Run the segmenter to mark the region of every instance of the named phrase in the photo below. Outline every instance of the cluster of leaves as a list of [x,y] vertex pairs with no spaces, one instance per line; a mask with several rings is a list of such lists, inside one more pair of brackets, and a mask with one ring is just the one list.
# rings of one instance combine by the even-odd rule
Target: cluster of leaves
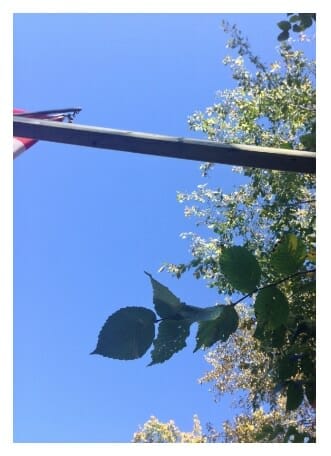
[[291,13],[287,14],[289,20],[284,21],[280,21],[277,25],[282,31],[278,36],[278,41],[284,41],[289,39],[289,35],[290,29],[297,33],[302,32],[308,28],[312,26],[312,25],[316,20],[316,13],[297,13],[299,14]]
[[236,417],[233,423],[227,420],[223,424],[221,432],[217,430],[208,422],[204,433],[201,424],[197,414],[193,418],[193,430],[190,432],[183,432],[178,428],[173,420],[166,423],[160,422],[156,417],[152,416],[144,425],[139,427],[138,431],[133,434],[133,443],[214,443],[218,442],[227,443],[312,443],[316,441],[315,433],[311,430],[308,432],[306,427],[294,412],[289,413],[285,411],[284,405],[280,400],[278,409],[265,412],[260,408],[254,411],[250,415],[241,414]]
[[[144,355],[149,348],[153,344],[151,365],[164,362],[186,346],[186,340],[189,335],[191,323],[198,322],[195,351],[202,347],[207,348],[212,346],[217,342],[224,342],[238,329],[239,317],[235,307],[240,302],[255,293],[254,313],[257,324],[254,335],[260,342],[261,347],[275,358],[275,350],[279,349],[279,356],[273,364],[273,377],[278,389],[284,390],[287,398],[286,411],[298,409],[305,396],[312,404],[315,400],[314,385],[314,353],[310,341],[314,336],[313,320],[307,320],[305,316],[291,315],[291,302],[277,285],[292,280],[299,280],[305,291],[314,290],[314,280],[306,278],[302,283],[302,276],[312,275],[311,270],[303,267],[307,256],[306,246],[293,234],[289,234],[275,247],[270,260],[271,266],[282,278],[275,282],[260,287],[262,276],[261,268],[255,256],[245,247],[235,246],[224,248],[219,259],[219,268],[233,288],[246,295],[234,303],[203,308],[188,305],[182,302],[166,287],[157,281],[149,274],[153,289],[153,303],[159,320],[153,311],[142,307],[128,307],[120,309],[108,318],[99,335],[97,346],[93,353],[107,357],[125,360],[135,359]],[[155,339],[155,323],[160,323],[157,336]]]
[[[287,431],[291,431],[291,439],[300,440],[305,433],[313,440],[315,395],[315,281],[311,274],[301,275],[294,272],[305,254],[304,269],[315,269],[315,177],[308,174],[299,174],[237,167],[233,170],[242,174],[247,181],[230,193],[225,193],[219,188],[209,188],[205,183],[189,194],[178,192],[178,201],[186,203],[185,216],[197,218],[197,225],[210,230],[213,236],[207,238],[195,233],[183,233],[181,237],[190,239],[193,259],[187,264],[166,263],[163,267],[178,278],[191,269],[196,279],[203,279],[220,293],[232,295],[236,290],[224,274],[218,260],[222,252],[239,242],[255,255],[260,267],[263,285],[277,281],[280,275],[290,275],[290,279],[278,284],[276,293],[274,288],[267,287],[251,300],[246,299],[246,307],[235,306],[241,318],[237,331],[225,342],[217,344],[205,357],[213,369],[204,375],[200,382],[213,382],[217,394],[246,391],[238,402],[249,414],[266,404],[273,407],[274,413],[280,412],[279,399],[283,399],[285,416],[292,415],[291,424],[284,426],[285,418],[281,412],[284,433],[278,426],[278,437],[266,432],[262,440],[252,434],[254,441],[284,441]],[[280,60],[267,66],[255,55],[237,27],[224,23],[224,30],[232,35],[227,47],[237,51],[238,57],[227,56],[223,61],[232,71],[233,77],[238,83],[236,88],[218,93],[218,101],[203,112],[196,112],[188,119],[192,130],[205,132],[210,139],[222,142],[254,144],[315,150],[315,76],[314,63],[305,58],[303,52],[294,50],[287,41],[279,47]],[[263,295],[283,308],[285,318],[281,313],[268,321],[268,313],[260,300]],[[208,176],[213,165],[206,163],[201,166],[203,176]],[[302,428],[294,430],[296,421],[304,423]],[[289,249],[294,255],[288,255]]]
[[160,422],[157,418],[153,416],[133,435],[133,443],[205,443],[208,441],[207,437],[203,435],[201,425],[198,417],[195,415],[193,418],[193,428],[191,432],[181,432],[172,419],[166,423]]
[[[233,78],[238,84],[233,90],[218,91],[216,102],[211,106],[207,107],[204,112],[198,111],[189,117],[189,127],[195,131],[201,131],[207,135],[209,139],[225,143],[235,143],[263,145],[273,147],[315,150],[315,140],[316,118],[315,62],[308,60],[301,50],[295,50],[286,40],[279,45],[279,59],[268,65],[262,62],[251,50],[249,44],[235,25],[231,26],[223,21],[223,28],[227,32],[232,34],[227,46],[233,50],[237,50],[237,56],[228,55],[223,59],[223,64],[231,69]],[[251,71],[253,67],[255,72]]]
[[298,419],[298,414],[286,412],[281,398],[278,402],[278,408],[265,413],[260,407],[248,415],[242,414],[237,416],[233,424],[228,421],[223,423],[223,432],[219,433],[219,438],[226,443],[295,443],[312,443],[316,440],[314,430],[310,429],[308,431],[301,419]]
[[[96,348],[92,353],[115,359],[128,360],[137,359],[144,355],[153,342],[153,349],[151,353],[152,360],[150,365],[164,362],[186,346],[186,340],[190,332],[191,323],[198,322],[199,326],[195,351],[202,346],[210,346],[219,340],[226,340],[232,332],[236,331],[238,324],[238,316],[233,306],[218,305],[206,308],[201,308],[188,305],[182,302],[166,287],[154,279],[150,274],[146,273],[150,278],[153,290],[153,301],[156,313],[143,307],[128,307],[120,309],[109,317],[100,331]],[[159,322],[157,337],[155,339],[155,326]]]

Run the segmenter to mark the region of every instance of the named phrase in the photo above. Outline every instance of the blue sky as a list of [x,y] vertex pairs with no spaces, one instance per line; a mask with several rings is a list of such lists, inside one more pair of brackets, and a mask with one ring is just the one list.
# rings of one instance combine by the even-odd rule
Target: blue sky
[[[190,337],[189,346],[164,364],[146,367],[150,360],[149,354],[138,360],[126,362],[88,355],[95,347],[99,330],[108,316],[121,307],[138,306],[153,308],[150,283],[142,271],[147,270],[189,305],[212,306],[220,297],[189,275],[178,281],[165,273],[156,274],[163,261],[182,262],[189,259],[188,244],[179,237],[180,232],[194,230],[193,222],[184,218],[182,205],[176,203],[176,190],[189,191],[204,181],[199,172],[199,163],[119,152],[40,142],[17,159],[14,164],[14,441],[19,442],[129,442],[134,432],[153,414],[163,421],[173,419],[182,430],[191,430],[193,413],[198,415],[203,425],[210,420],[216,427],[234,414],[227,399],[215,404],[207,385],[200,386],[196,381],[209,369],[202,351],[193,354],[194,338]],[[276,24],[285,15],[229,14],[16,14],[14,20],[14,107],[35,110],[80,106],[84,108],[75,123],[178,136],[197,137],[187,127],[187,115],[213,103],[216,90],[234,87],[230,73],[220,62],[227,53],[225,46],[227,37],[220,28],[221,19],[226,19],[238,25],[249,38],[254,50],[267,61],[274,59],[278,29]],[[230,191],[239,180],[226,165],[217,167],[211,183]]]

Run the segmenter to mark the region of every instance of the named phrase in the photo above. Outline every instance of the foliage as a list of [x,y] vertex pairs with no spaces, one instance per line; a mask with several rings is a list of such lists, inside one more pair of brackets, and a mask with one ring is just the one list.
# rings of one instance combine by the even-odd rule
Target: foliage
[[315,104],[316,92],[314,84],[315,78],[315,62],[309,61],[301,50],[295,50],[288,41],[281,42],[278,49],[279,59],[268,65],[264,63],[252,52],[248,43],[235,25],[231,26],[223,21],[223,29],[232,35],[227,44],[228,48],[237,50],[238,56],[229,55],[224,58],[223,64],[231,69],[233,78],[238,84],[234,89],[217,92],[217,101],[203,112],[197,111],[189,119],[189,124],[192,130],[205,132],[209,139],[225,143],[235,143],[250,144],[299,149],[307,149],[306,144],[310,144],[309,150],[316,150],[314,145],[316,122],[316,115]]
[[180,431],[172,420],[166,423],[163,423],[153,416],[133,435],[133,442],[136,443],[207,443],[207,438],[202,434],[202,430],[200,422],[197,416],[193,416],[193,430],[190,432],[184,432]]
[[[225,423],[223,441],[252,441],[314,441],[315,371],[315,176],[305,174],[238,167],[233,170],[243,175],[243,183],[231,193],[202,184],[192,194],[178,193],[178,201],[187,203],[184,215],[196,217],[198,226],[209,229],[212,236],[207,239],[195,233],[184,233],[182,237],[191,239],[192,260],[186,264],[166,264],[162,267],[179,279],[189,269],[197,279],[202,279],[224,297],[224,303],[205,308],[194,307],[184,303],[149,274],[153,290],[154,313],[150,309],[130,311],[131,332],[122,346],[113,325],[116,318],[120,328],[125,327],[124,319],[130,316],[124,308],[110,316],[100,334],[97,349],[93,352],[120,359],[133,359],[144,354],[153,342],[152,359],[150,365],[163,362],[185,347],[191,324],[198,321],[196,349],[213,347],[206,356],[213,369],[200,380],[213,383],[217,394],[242,391],[239,403],[246,413],[237,417],[234,425]],[[316,133],[315,86],[315,64],[304,56],[302,51],[294,49],[289,41],[280,41],[279,60],[267,65],[253,54],[247,41],[236,27],[223,22],[223,29],[231,35],[227,47],[237,52],[237,56],[227,56],[222,63],[230,68],[237,87],[218,93],[217,101],[203,112],[196,112],[189,119],[190,129],[206,134],[210,140],[226,143],[238,143],[306,150],[315,150]],[[152,429],[167,430],[169,441],[177,441],[180,431],[153,418],[146,436],[141,430],[142,442],[154,437]],[[295,22],[301,27],[309,27],[309,20],[299,15],[288,19],[294,31],[298,31]],[[213,164],[205,163],[201,167],[204,178],[210,174]],[[153,339],[151,325],[159,324],[158,335]],[[109,341],[114,337],[118,345],[108,349]],[[148,338],[143,332],[142,328],[148,328]],[[283,23],[282,30],[289,32]]]
[[[222,266],[222,253],[237,251],[239,245],[252,253],[260,268],[261,279],[258,292],[247,295],[237,301],[236,309],[240,317],[238,329],[224,342],[218,342],[206,356],[213,369],[202,378],[200,382],[212,382],[218,395],[230,392],[243,392],[237,405],[244,407],[245,414],[231,429],[236,436],[226,441],[287,441],[292,434],[295,441],[314,439],[315,375],[315,274],[307,272],[315,270],[315,177],[311,175],[246,168],[235,168],[245,179],[244,183],[228,194],[218,188],[208,188],[207,184],[203,184],[190,194],[178,193],[178,201],[186,204],[184,215],[197,218],[197,226],[210,229],[211,237],[206,238],[194,233],[184,233],[182,237],[191,240],[192,260],[186,264],[166,264],[162,267],[178,278],[191,269],[196,279],[203,279],[220,294],[232,296],[239,291],[245,293],[248,288],[241,281],[241,275],[249,276],[251,269],[246,266],[246,273]],[[219,92],[217,102],[203,112],[196,112],[189,119],[190,128],[207,134],[209,139],[222,142],[254,144],[290,148],[315,150],[315,81],[314,62],[310,62],[301,51],[294,50],[289,42],[282,42],[279,48],[280,59],[268,66],[253,54],[248,43],[237,28],[224,22],[224,30],[231,34],[227,47],[237,50],[238,57],[227,56],[223,61],[232,71],[233,77],[238,83],[235,89]],[[260,408],[265,406],[272,407],[268,414],[276,424],[276,413],[282,427],[265,428],[262,434],[238,435],[245,422],[252,424]],[[201,166],[203,176],[208,176],[213,165],[207,163]],[[256,267],[252,268],[258,278]],[[300,430],[296,423],[302,423]]]
[[294,32],[302,32],[308,28],[312,26],[312,25],[316,20],[316,13],[300,13],[296,14],[292,13],[288,13],[289,20],[281,21],[277,24],[282,31],[278,36],[278,41],[284,41],[289,39],[289,33],[291,29]]
[[298,413],[289,413],[285,411],[284,404],[279,403],[277,408],[266,413],[260,408],[247,415],[243,414],[237,416],[232,424],[227,420],[223,425],[223,431],[219,437],[226,443],[284,443],[312,443],[316,440],[314,428],[307,429],[307,425],[303,419],[298,418]]
[[[233,307],[229,306],[219,305],[206,308],[200,308],[183,303],[166,287],[154,279],[150,274],[146,273],[150,278],[153,289],[153,301],[159,320],[152,310],[141,307],[128,307],[118,310],[108,318],[100,332],[96,349],[90,354],[99,354],[106,357],[124,360],[130,360],[142,357],[153,343],[154,347],[151,353],[152,360],[151,365],[164,362],[186,346],[186,340],[189,334],[191,324],[199,321],[199,327],[196,350],[202,346],[210,346],[218,340],[227,340],[230,334],[236,330],[238,323],[238,317]],[[157,336],[154,340],[156,323],[160,323]],[[206,325],[214,324],[214,329],[211,334]]]
[[265,412],[260,408],[249,414],[241,414],[236,417],[233,423],[229,421],[224,422],[220,431],[217,431],[209,422],[206,427],[206,432],[203,432],[201,424],[197,414],[193,418],[193,428],[192,432],[183,432],[178,428],[173,420],[163,423],[153,416],[133,435],[133,443],[214,443],[218,442],[227,443],[311,443],[316,442],[315,430],[311,426],[308,430],[303,416],[293,412],[286,412],[284,401],[280,398],[276,409]]

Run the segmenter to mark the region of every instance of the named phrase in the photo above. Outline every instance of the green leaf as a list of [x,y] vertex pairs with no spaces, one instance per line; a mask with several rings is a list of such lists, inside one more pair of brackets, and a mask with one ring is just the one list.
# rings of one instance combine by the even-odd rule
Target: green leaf
[[258,323],[264,323],[271,329],[275,329],[281,326],[287,322],[289,311],[289,307],[288,302],[284,294],[274,286],[268,288],[262,289],[257,295],[255,302],[255,313]]
[[280,348],[284,345],[285,341],[286,331],[286,327],[282,325],[277,328],[273,330],[267,328],[265,324],[258,323],[254,333],[254,337],[261,341],[264,346],[269,347],[276,348]]
[[274,250],[271,256],[270,261],[272,266],[276,272],[283,274],[290,274],[298,271],[303,264],[306,258],[307,253],[305,244],[298,238],[293,234],[287,234],[278,244]]
[[198,331],[196,338],[197,342],[194,352],[203,346],[208,348],[218,341],[226,341],[231,334],[235,332],[238,327],[239,322],[239,318],[237,312],[233,306],[229,306],[221,305],[222,311],[219,317],[213,320],[207,321],[200,321]]
[[314,382],[308,382],[306,383],[305,384],[305,393],[308,400],[311,406],[315,408],[316,406],[316,383]]
[[154,347],[151,353],[152,361],[149,366],[159,363],[162,363],[172,357],[177,352],[183,349],[186,345],[186,338],[189,336],[191,321],[181,320],[163,320],[159,326],[158,335],[153,343]]
[[184,303],[182,303],[184,307],[182,309],[178,314],[183,318],[189,320],[192,322],[196,322],[213,320],[219,317],[222,312],[223,306],[219,305],[203,308],[192,306],[187,305]]
[[288,442],[295,443],[303,443],[306,436],[308,436],[308,434],[306,433],[301,433],[293,426],[289,426],[289,427],[284,437],[284,443],[290,443]]
[[290,30],[291,28],[291,26],[290,22],[286,21],[281,21],[277,23],[278,26],[281,30],[286,31]]
[[152,343],[155,335],[155,328],[156,316],[154,312],[148,309],[141,307],[126,307],[117,311],[109,317],[100,331],[96,349],[90,354],[99,354],[105,357],[124,360],[130,360],[140,358],[148,349]]
[[280,41],[286,41],[289,37],[289,33],[288,31],[284,31],[280,33],[277,38],[279,42]]
[[295,381],[291,381],[289,383],[288,382],[287,391],[286,411],[290,411],[295,410],[299,407],[302,401],[304,396],[303,393],[303,388],[301,384],[301,383]]
[[202,321],[214,319],[218,317],[221,311],[220,306],[214,306],[203,308],[188,305],[182,302],[166,287],[154,279],[147,271],[146,273],[151,279],[153,290],[153,302],[155,306],[155,309],[159,316],[164,319],[170,319],[177,320],[186,319],[191,321],[191,323],[195,321]]
[[312,19],[312,13],[300,13],[299,16],[300,16],[301,24],[301,30],[304,30],[308,28],[312,25],[313,20]]
[[303,31],[304,29],[304,27],[303,26],[298,24],[294,24],[292,28],[294,32],[298,32],[296,33]]
[[308,133],[310,134],[301,135],[299,139],[300,139],[300,141],[303,145],[305,149],[305,150],[312,151],[316,151],[316,133]]
[[306,377],[311,378],[315,378],[316,372],[316,361],[314,357],[313,359],[312,353],[308,353],[303,356],[302,356],[300,364],[302,370]]
[[300,20],[300,19],[299,15],[295,14],[293,15],[292,15],[290,19],[289,18],[290,23],[296,22]]
[[236,246],[224,249],[220,258],[220,267],[222,272],[234,288],[244,293],[248,293],[254,291],[260,282],[261,276],[261,270],[259,264],[254,256],[244,247]]
[[284,381],[288,380],[297,373],[298,369],[298,361],[297,359],[293,359],[293,356],[289,355],[287,355],[280,359],[278,363],[278,379],[283,382]]
[[145,272],[150,278],[152,284],[153,292],[153,301],[157,314],[162,318],[169,318],[174,317],[182,310],[184,306],[176,296],[166,287],[154,279],[151,274]]

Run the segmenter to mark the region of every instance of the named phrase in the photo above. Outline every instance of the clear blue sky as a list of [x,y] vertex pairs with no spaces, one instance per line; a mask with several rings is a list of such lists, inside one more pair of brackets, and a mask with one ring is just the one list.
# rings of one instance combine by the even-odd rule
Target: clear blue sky
[[[139,360],[126,362],[88,355],[95,347],[99,330],[108,316],[121,307],[138,306],[153,308],[150,283],[143,270],[149,271],[188,304],[203,306],[213,305],[220,297],[202,283],[188,276],[178,281],[165,273],[156,274],[163,261],[182,262],[189,259],[188,244],[178,237],[181,232],[195,229],[193,222],[184,218],[183,207],[176,202],[176,190],[189,191],[205,181],[200,176],[199,163],[41,142],[16,159],[14,165],[14,441],[19,442],[130,442],[136,429],[153,415],[165,422],[172,418],[182,430],[192,430],[192,415],[197,413],[203,425],[210,420],[216,427],[234,414],[227,399],[216,404],[206,385],[200,386],[197,381],[208,368],[202,351],[193,354],[194,338],[190,339],[188,347],[163,364],[146,368],[150,360],[149,353]],[[16,14],[14,20],[14,107],[35,110],[80,106],[84,108],[75,123],[179,136],[196,137],[187,127],[187,115],[213,103],[216,90],[234,87],[230,73],[220,62],[227,53],[225,48],[226,38],[220,27],[221,20],[226,19],[237,24],[249,38],[255,51],[267,61],[274,59],[278,29],[275,23],[285,17],[280,14],[257,15],[253,14],[84,14]],[[212,184],[231,190],[238,181],[229,166],[219,166],[213,175]]]

